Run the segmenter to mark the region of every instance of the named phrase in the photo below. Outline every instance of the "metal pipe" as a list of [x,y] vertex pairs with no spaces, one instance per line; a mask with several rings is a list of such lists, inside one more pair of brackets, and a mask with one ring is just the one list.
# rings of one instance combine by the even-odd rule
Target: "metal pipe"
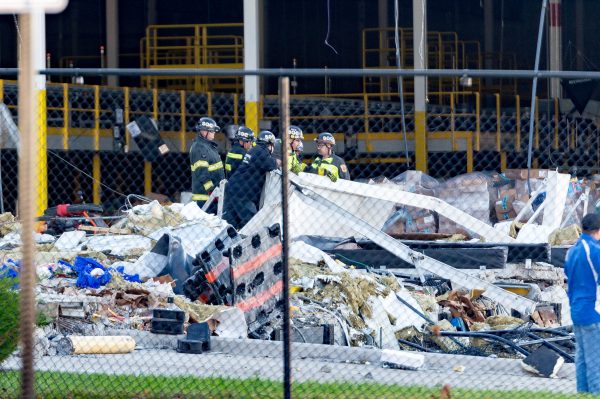
[[527,336],[536,340],[540,340],[543,345],[556,352],[570,362],[574,362],[575,361],[574,357],[547,340],[544,339],[531,332],[527,332]]
[[499,336],[487,333],[477,332],[464,332],[444,331],[440,331],[440,336],[453,337],[470,337],[494,340],[504,344],[512,348],[516,351],[524,355],[524,356],[528,356],[530,353],[509,340]]
[[[408,77],[418,76],[435,77],[459,77],[466,76],[479,78],[492,77],[510,78],[514,79],[519,78],[527,79],[536,77],[541,78],[584,79],[600,80],[600,71],[592,71],[506,70],[499,69],[495,70],[469,69],[431,69],[399,70],[395,68],[387,69],[363,69],[359,68],[353,69],[321,69],[317,68],[309,69],[289,69],[265,68],[253,70],[233,69],[155,69],[123,68],[119,69],[109,68],[57,68],[53,69],[40,69],[39,73],[43,75],[62,76],[103,76],[107,75],[128,76],[231,76],[235,75],[244,76],[248,75],[271,76],[284,76],[292,74],[299,76],[339,76],[352,77],[373,76],[377,77],[386,76],[395,77],[399,76]],[[0,75],[18,75],[19,71],[17,68],[0,68]]]
[[[527,182],[529,195],[531,195],[531,191],[530,176],[532,160],[534,126],[534,118],[536,106],[536,101],[538,77],[534,75],[531,99],[531,106],[529,132],[527,162]],[[548,0],[543,0],[540,16],[535,62],[533,73],[539,72],[539,66],[541,47],[543,36],[543,32],[544,22]]]
[[282,171],[282,252],[283,272],[282,276],[283,282],[283,301],[284,305],[283,316],[283,329],[284,391],[284,398],[289,399],[292,397],[291,360],[291,335],[289,283],[289,211],[288,206],[289,196],[289,180],[288,159],[289,137],[287,133],[289,128],[290,123],[289,104],[290,100],[289,91],[289,77],[280,77],[279,84],[280,114],[280,133],[282,141],[281,149]]
[[398,341],[399,343],[410,347],[424,352],[431,352],[431,351],[423,346],[417,344],[403,339],[398,339]]

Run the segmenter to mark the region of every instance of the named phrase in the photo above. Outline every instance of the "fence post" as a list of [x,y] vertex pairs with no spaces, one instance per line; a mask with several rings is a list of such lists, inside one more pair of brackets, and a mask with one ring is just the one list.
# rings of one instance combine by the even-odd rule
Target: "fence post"
[[517,95],[515,96],[516,104],[515,106],[516,110],[516,149],[519,153],[521,150],[521,120],[520,101],[520,97],[521,96]]
[[101,204],[101,195],[100,191],[101,177],[101,165],[99,153],[100,149],[100,123],[99,86],[95,84],[94,89],[94,144],[93,167],[93,203],[97,204]]
[[185,152],[187,147],[186,136],[187,127],[186,102],[186,97],[185,90],[181,90],[180,93],[181,122],[180,123],[180,151]]
[[234,100],[233,107],[233,113],[234,111],[233,119],[234,125],[238,125],[239,117],[239,103],[238,105],[239,100],[239,96],[236,92],[233,96],[233,102]]
[[62,84],[63,90],[63,127],[62,131],[63,135],[63,149],[68,151],[69,147],[69,126],[70,122],[69,105],[69,85],[65,83]]
[[[144,195],[148,196],[152,191],[152,162],[144,160]],[[152,91],[153,101],[153,113],[152,111],[153,118],[156,122],[158,128],[160,129],[158,117],[158,89],[154,88]]]
[[475,145],[475,149],[476,151],[480,151],[480,135],[481,131],[480,126],[480,93],[476,91],[475,95],[476,103],[476,111],[475,109],[476,117],[476,130]]
[[373,150],[372,145],[370,139],[369,115],[368,100],[368,95],[365,93],[363,96],[364,115],[363,116],[364,120],[365,136],[365,144],[367,152],[369,155]]
[[44,13],[38,9],[19,15],[22,35],[22,56],[19,60],[20,75],[18,81],[19,97],[18,113],[19,126],[21,133],[20,152],[18,160],[19,170],[18,186],[19,196],[19,216],[22,230],[21,265],[19,274],[20,292],[20,310],[19,331],[21,347],[21,398],[35,398],[34,373],[34,354],[35,294],[34,290],[35,278],[35,247],[33,234],[35,213],[47,198],[46,153],[46,134],[45,77],[38,75],[38,69],[44,65],[37,51],[44,36]]
[[554,149],[558,151],[559,145],[559,100],[556,96],[554,99],[554,120],[555,124],[554,133]]
[[450,93],[450,106],[451,116],[450,114],[451,120],[451,138],[452,150],[453,152],[457,152],[459,148],[458,149],[458,144],[456,140],[455,123],[455,116],[454,97],[454,93]]
[[[129,87],[125,87],[124,90],[124,123],[126,127],[129,123],[130,119],[130,91]],[[130,135],[128,135],[126,130],[125,135],[125,144],[127,151],[125,152],[129,152],[130,148]]]
[[[282,274],[283,284],[283,290],[282,292],[284,305],[283,326],[284,382],[284,399],[291,399],[292,395],[291,377],[291,335],[289,284],[289,264],[288,260],[289,248],[289,218],[288,199],[289,177],[287,149],[289,146],[289,134],[280,134],[283,141],[281,149],[282,169],[282,230],[283,234],[282,249],[282,256],[283,270]],[[289,103],[289,77],[281,77],[279,83],[280,113],[280,132],[287,132],[290,124]]]

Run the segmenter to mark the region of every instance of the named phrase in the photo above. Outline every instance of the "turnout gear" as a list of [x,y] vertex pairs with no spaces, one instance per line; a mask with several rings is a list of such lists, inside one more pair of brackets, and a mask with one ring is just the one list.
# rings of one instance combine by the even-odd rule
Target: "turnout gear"
[[[335,182],[340,178],[349,180],[350,176],[346,165],[343,159],[333,153],[335,142],[335,138],[331,133],[323,132],[315,139],[318,147],[319,155],[314,159],[308,172],[329,177],[331,181]],[[327,155],[323,155],[319,147],[326,146]]]
[[235,136],[235,140],[239,141],[248,142],[254,142],[256,141],[254,132],[251,128],[243,126],[240,126],[237,131]]
[[205,131],[209,131],[217,133],[221,130],[215,121],[215,120],[209,117],[202,117],[198,122],[195,127],[196,132]]
[[[306,165],[301,162],[299,157],[296,151],[302,145],[302,141],[304,138],[302,130],[298,126],[290,125],[288,131],[289,138],[290,142],[290,147],[288,150],[288,170],[296,174],[297,174],[305,170]],[[294,139],[299,141],[296,146],[293,145]]]
[[256,141],[253,130],[244,126],[240,126],[237,131],[235,137],[236,143],[235,141],[230,150],[226,155],[225,162],[225,173],[227,178],[233,175],[241,163],[247,151],[243,143],[251,143]]
[[231,177],[238,168],[242,162],[244,155],[248,152],[238,143],[234,143],[232,147],[226,156],[225,163],[225,173],[227,178]]
[[223,164],[217,150],[218,144],[199,136],[193,142],[190,151],[190,161],[192,176],[192,200],[196,201],[201,208],[208,199],[214,188],[218,186],[221,180],[225,178],[223,168]]
[[306,167],[306,165],[302,162],[301,161],[298,155],[295,151],[289,149],[288,154],[288,168],[292,173],[299,174],[299,173],[304,171]]
[[257,146],[252,148],[245,156],[241,164],[235,174],[231,176],[225,190],[225,198],[223,218],[237,229],[243,227],[258,211],[260,198],[265,182],[265,174],[277,168],[277,163],[268,146],[275,143],[275,137],[270,131],[264,131],[259,134],[257,142]]
[[325,158],[318,156],[314,159],[310,167],[307,172],[329,177],[331,181],[335,182],[340,178],[350,180],[350,177],[348,169],[343,159],[333,153],[331,156]]

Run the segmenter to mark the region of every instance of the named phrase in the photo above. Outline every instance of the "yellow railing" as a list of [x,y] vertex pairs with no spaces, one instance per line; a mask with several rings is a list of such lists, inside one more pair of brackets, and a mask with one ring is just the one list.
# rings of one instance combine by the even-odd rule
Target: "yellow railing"
[[[456,32],[437,32],[429,31],[428,36],[427,62],[430,69],[457,69],[472,68],[479,69],[481,65],[481,53],[479,43],[474,41],[460,41]],[[362,68],[388,68],[396,64],[395,28],[368,28],[362,30]],[[414,52],[412,32],[412,28],[399,28],[399,50],[401,61],[401,68],[410,69],[414,68],[413,56]],[[459,78],[443,78],[428,78],[428,88],[430,92],[438,92],[459,91]],[[373,91],[386,93],[389,97],[390,78],[384,77],[375,79],[364,77],[363,82],[363,92],[369,92]],[[409,93],[413,91],[413,83],[411,79],[404,79],[405,92]],[[480,83],[479,79],[474,79],[473,86],[469,90],[480,91]]]
[[[429,112],[428,118],[440,117],[449,122],[448,128],[443,131],[428,131],[427,136],[430,141],[446,140],[453,152],[467,152],[467,170],[473,169],[473,152],[483,150],[491,150],[499,153],[502,171],[507,168],[507,152],[523,152],[521,124],[521,98],[517,96],[503,96],[496,93],[495,102],[496,123],[494,129],[481,132],[480,121],[480,94],[476,92],[432,92],[431,94],[445,99],[446,111],[437,113]],[[101,86],[48,83],[48,89],[55,88],[60,90],[52,90],[54,103],[48,100],[47,111],[62,119],[62,123],[54,121],[53,126],[48,128],[48,134],[61,137],[62,149],[69,150],[74,139],[81,137],[90,137],[95,154],[92,162],[93,174],[97,180],[93,187],[94,200],[100,198],[101,167],[99,153],[102,148],[101,141],[112,137],[112,130],[101,124],[101,119],[112,119],[114,110],[101,107]],[[124,124],[143,114],[149,114],[158,121],[164,118],[179,118],[179,130],[161,131],[161,137],[178,142],[174,149],[186,152],[195,133],[186,130],[186,120],[201,118],[204,114],[219,117],[230,117],[234,124],[242,122],[238,107],[239,96],[233,93],[233,108],[225,113],[217,108],[213,92],[207,92],[205,113],[193,113],[186,107],[188,92],[182,90],[175,92],[156,89],[148,90],[124,87],[120,89],[109,89],[113,91],[122,90]],[[373,130],[375,122],[383,120],[394,120],[394,126],[401,126],[399,113],[372,113],[370,104],[386,93],[352,93],[339,95],[325,95],[319,94],[293,95],[292,100],[323,98],[356,99],[362,102],[351,115],[292,115],[292,122],[353,119],[362,120],[363,127],[352,135],[352,139],[364,149],[359,152],[366,157],[381,154],[382,143],[402,142],[405,132]],[[552,118],[554,125],[551,140],[553,149],[559,149],[561,143],[559,130],[560,112],[558,101],[554,100]],[[152,101],[148,109],[132,109],[131,97],[139,91],[151,95]],[[503,104],[515,112],[515,129],[508,132],[503,129]],[[161,93],[175,93],[180,105],[171,103],[171,110],[166,111],[161,108]],[[541,147],[539,111],[534,114],[534,150]],[[383,154],[381,159],[363,159],[349,160],[350,163],[375,162],[407,162],[404,158],[387,158]],[[456,124],[457,118],[471,118],[475,120],[475,129],[467,132]],[[87,101],[75,106],[72,101],[72,90],[87,90]],[[152,165],[146,162],[144,169],[146,193],[151,189]],[[338,141],[343,142],[347,137],[343,131],[332,131]],[[73,119],[87,121],[86,127],[71,127]],[[565,141],[570,148],[575,148],[574,132],[568,136]],[[459,103],[469,103],[474,111],[466,112],[458,108]],[[0,102],[5,98],[4,81],[0,81]],[[406,112],[406,125],[414,121],[413,112]],[[314,140],[317,132],[307,132],[306,140]],[[414,140],[414,132],[409,131],[405,134],[409,141]],[[260,99],[261,109],[266,100],[273,100],[268,95]],[[275,121],[279,117],[266,115],[261,119]],[[130,148],[130,137],[125,134],[126,146]],[[225,136],[218,136],[221,141],[225,140]],[[62,103],[55,103],[60,96]]]
[[[141,66],[145,68],[243,68],[243,23],[224,23],[221,24],[149,25],[146,29],[146,35],[140,42],[140,54]],[[217,77],[213,78],[203,77],[182,78],[171,76],[164,77],[148,77],[143,79],[143,84],[149,88],[167,87],[173,89],[184,89],[198,91],[231,91],[240,92],[242,85],[242,77]]]

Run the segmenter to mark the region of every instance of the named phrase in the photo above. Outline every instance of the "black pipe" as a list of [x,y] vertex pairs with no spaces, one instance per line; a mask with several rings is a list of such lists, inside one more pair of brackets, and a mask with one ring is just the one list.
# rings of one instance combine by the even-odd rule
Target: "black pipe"
[[511,341],[496,335],[480,332],[461,332],[445,331],[441,331],[440,334],[441,336],[454,337],[471,337],[476,338],[489,339],[497,341],[506,345],[512,348],[516,351],[526,356],[527,356],[531,353],[520,347]]

